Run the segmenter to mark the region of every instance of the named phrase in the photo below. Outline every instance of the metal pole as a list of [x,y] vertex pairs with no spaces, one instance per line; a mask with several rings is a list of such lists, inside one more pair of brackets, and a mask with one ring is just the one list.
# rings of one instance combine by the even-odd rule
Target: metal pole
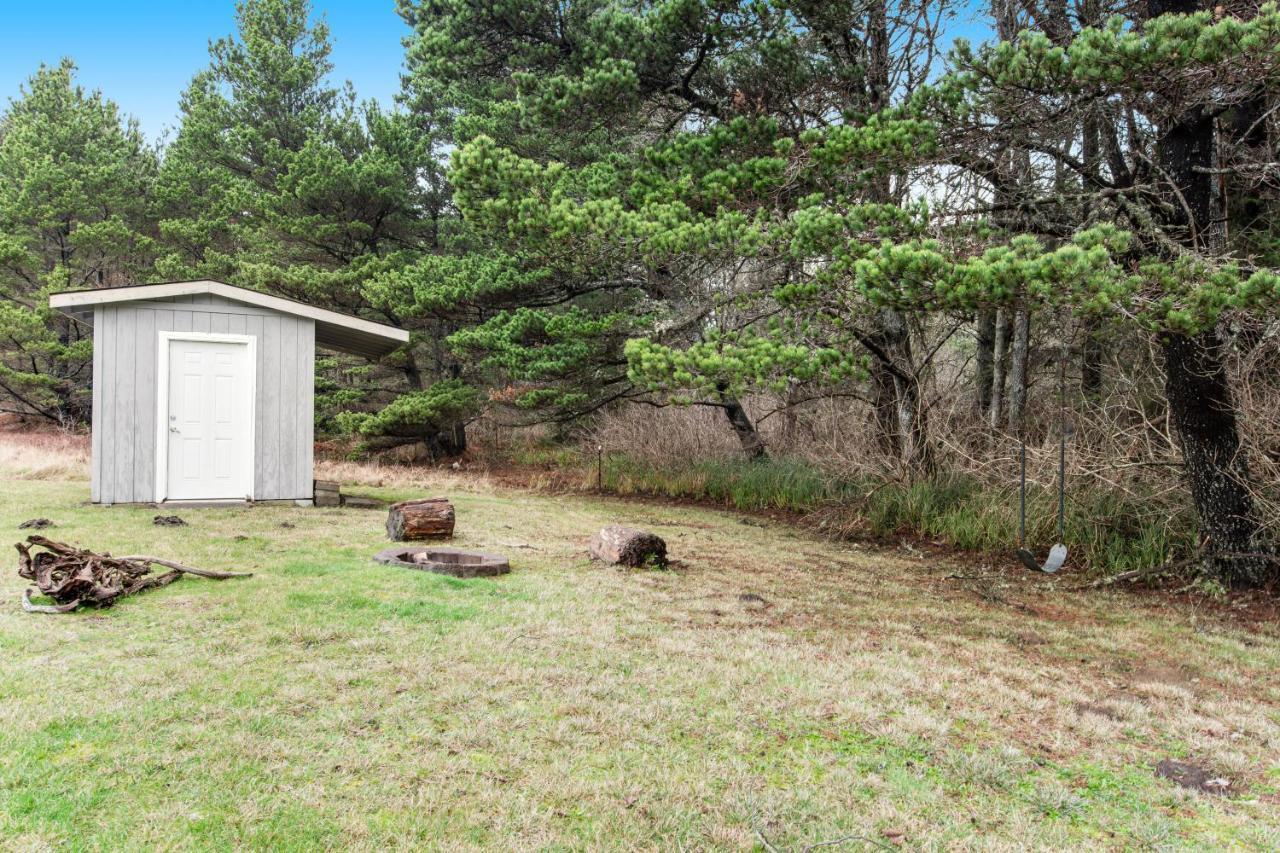
[[1064,429],[1060,435],[1059,483],[1058,494],[1058,541],[1062,542],[1065,536],[1065,441],[1066,435]]
[[1025,547],[1026,527],[1026,452],[1025,443],[1020,444],[1020,504],[1019,527],[1019,547]]

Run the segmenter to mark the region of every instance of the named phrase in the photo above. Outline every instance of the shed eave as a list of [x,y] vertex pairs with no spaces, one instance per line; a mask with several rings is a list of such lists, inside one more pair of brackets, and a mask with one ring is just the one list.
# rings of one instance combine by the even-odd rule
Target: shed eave
[[202,280],[60,292],[50,295],[50,306],[82,321],[91,318],[95,306],[207,294],[219,296],[226,299],[309,319],[315,322],[317,343],[326,348],[373,358],[384,356],[408,341],[409,333],[403,329],[343,314],[289,299],[209,280]]

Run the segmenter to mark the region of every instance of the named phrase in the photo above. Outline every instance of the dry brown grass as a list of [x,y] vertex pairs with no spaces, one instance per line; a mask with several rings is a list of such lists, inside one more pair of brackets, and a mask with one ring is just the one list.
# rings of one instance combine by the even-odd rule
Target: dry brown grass
[[[1117,329],[1105,330],[1107,355],[1102,367],[1103,383],[1096,396],[1088,399],[1081,390],[1080,352],[1085,332],[1080,324],[1041,316],[1034,320],[1025,426],[1029,483],[1051,489],[1058,478],[1058,439],[1064,424],[1070,429],[1065,463],[1071,490],[1142,502],[1171,518],[1190,507],[1177,443],[1164,400],[1162,358],[1154,340]],[[1002,490],[1017,484],[1019,442],[1003,421],[995,432],[975,406],[972,328],[946,338],[953,321],[938,318],[919,331],[918,354],[932,353],[929,365],[919,364],[930,434],[940,477],[960,476]],[[798,388],[793,406],[784,395],[763,393],[742,400],[773,455],[802,461],[834,476],[906,480],[911,478],[881,446],[864,382],[843,388]],[[657,408],[633,404],[613,408],[598,417],[582,443],[589,448],[601,443],[608,451],[649,466],[673,471],[708,460],[743,458],[739,446],[720,409],[698,406]],[[1240,345],[1229,350],[1228,366],[1238,411],[1242,446],[1254,474],[1255,496],[1264,527],[1280,535],[1280,343],[1280,326],[1273,322],[1241,333]],[[1064,343],[1068,351],[1065,370],[1058,376]]]
[[446,466],[426,465],[409,465],[383,462],[376,460],[355,461],[326,458],[317,458],[314,469],[316,478],[362,487],[411,488],[446,492],[463,488],[468,490],[485,488],[489,485],[488,476],[483,470],[469,468],[454,470]]
[[38,432],[0,432],[0,473],[10,480],[88,480],[90,461],[90,442],[87,434],[52,431]]

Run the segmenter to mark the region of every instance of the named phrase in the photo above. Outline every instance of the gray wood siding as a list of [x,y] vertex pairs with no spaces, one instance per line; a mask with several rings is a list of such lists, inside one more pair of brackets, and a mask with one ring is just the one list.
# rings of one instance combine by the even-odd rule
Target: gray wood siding
[[94,313],[94,379],[92,425],[92,500],[101,503],[153,502],[155,498],[158,360],[160,331],[189,331],[251,335],[256,337],[254,498],[259,500],[312,499],[313,464],[314,321],[232,302],[215,296],[202,296],[162,303],[127,303],[99,306]]

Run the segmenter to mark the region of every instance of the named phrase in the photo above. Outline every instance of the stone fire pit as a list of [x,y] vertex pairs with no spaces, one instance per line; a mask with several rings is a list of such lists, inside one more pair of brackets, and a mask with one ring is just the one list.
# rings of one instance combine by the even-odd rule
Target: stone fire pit
[[401,546],[384,549],[373,558],[379,563],[444,574],[465,578],[491,576],[508,573],[510,569],[508,558],[497,555],[451,548],[427,546]]

